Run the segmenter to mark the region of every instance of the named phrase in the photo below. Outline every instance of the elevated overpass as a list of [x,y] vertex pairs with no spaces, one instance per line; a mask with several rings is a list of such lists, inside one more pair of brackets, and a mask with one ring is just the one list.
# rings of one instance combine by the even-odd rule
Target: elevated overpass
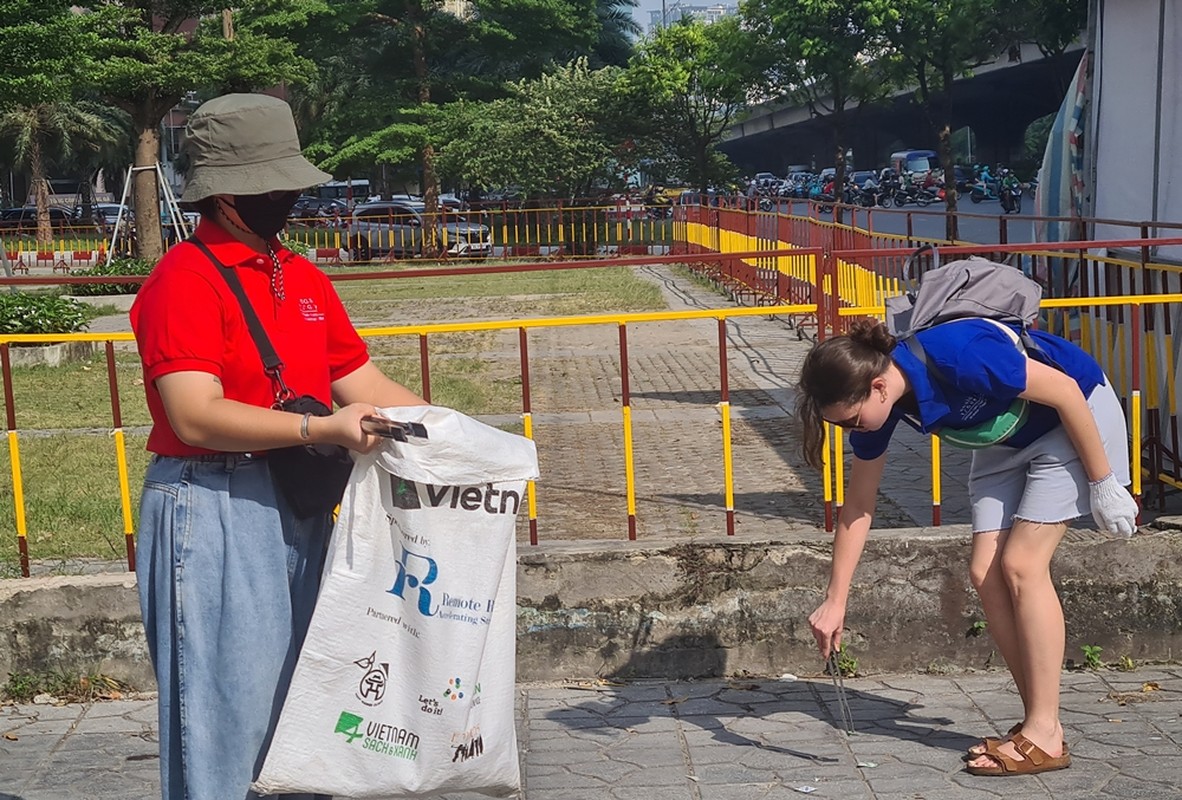
[[[1023,45],[974,70],[973,75],[955,82],[951,119],[953,130],[968,126],[973,130],[973,160],[984,163],[1010,162],[1021,152],[1025,130],[1032,121],[1058,110],[1083,51],[1083,44],[1074,45],[1060,57],[1045,58],[1035,45]],[[807,106],[771,105],[760,107],[743,121],[731,127],[720,147],[745,173],[767,170],[782,175],[790,164],[811,164],[819,169],[833,164],[834,152],[831,130],[825,117],[814,117]],[[913,88],[899,92],[879,105],[847,109],[846,145],[853,150],[854,168],[867,169],[885,164],[891,151],[910,148],[936,148],[936,135],[916,103]]]

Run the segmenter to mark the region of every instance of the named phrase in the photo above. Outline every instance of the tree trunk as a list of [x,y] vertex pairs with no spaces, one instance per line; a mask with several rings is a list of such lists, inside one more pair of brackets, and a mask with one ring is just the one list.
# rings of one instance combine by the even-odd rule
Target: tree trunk
[[94,215],[95,193],[95,187],[94,183],[97,173],[92,173],[84,176],[80,186],[80,191],[81,195],[80,200],[81,207],[80,214],[80,220],[84,225],[89,226],[95,223]]
[[[439,188],[434,162],[434,150],[431,142],[425,142],[421,154],[423,184],[422,188],[424,207],[422,255],[432,259],[440,257],[442,249],[439,240]],[[421,5],[412,4],[413,38],[413,60],[418,90],[418,101],[421,108],[431,103],[430,80],[426,50],[425,12]]]
[[835,154],[834,166],[835,170],[834,179],[834,222],[839,223],[843,222],[844,210],[841,206],[844,199],[845,175],[846,171],[844,137],[844,115],[842,111],[845,99],[835,98],[834,104],[833,127]]
[[143,125],[137,119],[136,128],[135,170],[133,180],[133,202],[137,256],[154,264],[164,255],[160,220],[160,195],[156,170],[160,144],[158,128],[156,124]]
[[946,200],[946,240],[950,243],[957,242],[959,235],[956,208],[956,190],[951,138],[951,125],[953,82],[955,76],[951,69],[945,68],[942,73],[943,85],[941,112],[937,130],[938,136],[940,161],[944,169]]
[[48,251],[53,249],[53,234],[49,212],[49,187],[46,177],[42,143],[38,132],[34,130],[29,149],[29,162],[30,176],[36,211],[36,241],[38,251]]
[[951,126],[946,120],[939,131],[939,147],[940,159],[943,166],[946,197],[946,238],[949,243],[955,242],[958,238],[958,229],[956,209],[956,192],[951,140]]

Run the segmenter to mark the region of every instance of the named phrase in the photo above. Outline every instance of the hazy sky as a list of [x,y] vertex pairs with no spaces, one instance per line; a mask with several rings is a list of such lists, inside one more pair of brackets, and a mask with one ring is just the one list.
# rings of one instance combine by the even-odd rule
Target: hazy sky
[[[634,18],[641,28],[642,33],[647,33],[649,25],[651,11],[659,11],[661,8],[661,0],[639,0],[639,4],[633,11]],[[666,0],[667,4],[671,0]]]

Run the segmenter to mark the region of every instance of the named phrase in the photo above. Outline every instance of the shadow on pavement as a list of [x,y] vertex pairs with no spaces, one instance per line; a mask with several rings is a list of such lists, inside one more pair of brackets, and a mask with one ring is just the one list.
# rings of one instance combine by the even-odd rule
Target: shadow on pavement
[[[748,735],[727,727],[735,722],[776,718],[777,726],[791,721],[793,715],[810,717],[842,730],[836,686],[830,680],[727,679],[716,677],[726,674],[727,651],[715,637],[672,637],[651,648],[638,653],[605,678],[634,680],[638,683],[604,688],[595,699],[549,713],[549,719],[584,731],[596,729],[586,723],[589,718],[602,720],[602,729],[629,729],[655,719],[674,719],[708,732],[715,741],[733,746],[751,747],[822,763],[838,760],[782,746],[774,742],[774,725],[768,725],[769,734]],[[917,713],[924,705],[885,697],[848,688],[844,692],[858,732],[916,742],[929,747],[960,753],[980,738],[943,729],[954,721],[946,717],[925,716]],[[702,682],[654,684],[643,679],[666,679],[670,675],[701,677]],[[657,698],[653,689],[663,687],[666,696]],[[580,712],[578,722],[572,719],[571,711]]]

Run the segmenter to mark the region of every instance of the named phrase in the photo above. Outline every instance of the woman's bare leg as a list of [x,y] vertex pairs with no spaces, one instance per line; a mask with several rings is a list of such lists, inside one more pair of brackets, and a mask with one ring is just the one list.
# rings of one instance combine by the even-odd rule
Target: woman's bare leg
[[[1020,663],[1025,687],[1022,693],[1025,713],[1021,734],[1054,758],[1062,754],[1062,733],[1059,717],[1060,678],[1065,646],[1065,627],[1062,608],[1050,576],[1051,559],[1066,530],[1066,523],[1038,523],[1016,519],[1001,548],[1000,568],[1010,592],[1014,625],[1013,633],[1017,651],[1014,663]],[[1001,745],[1001,751],[1015,760],[1023,760],[1011,743]],[[994,761],[989,756],[978,756],[971,764],[986,767]]]
[[[970,567],[970,580],[980,599],[988,625],[988,631],[1010,672],[1025,706],[1027,699],[1025,674],[1019,652],[1014,609],[1009,586],[1002,568],[1002,555],[1010,529],[1000,531],[982,532],[973,534]],[[975,745],[969,749],[971,753],[978,754],[984,752],[984,745]]]

